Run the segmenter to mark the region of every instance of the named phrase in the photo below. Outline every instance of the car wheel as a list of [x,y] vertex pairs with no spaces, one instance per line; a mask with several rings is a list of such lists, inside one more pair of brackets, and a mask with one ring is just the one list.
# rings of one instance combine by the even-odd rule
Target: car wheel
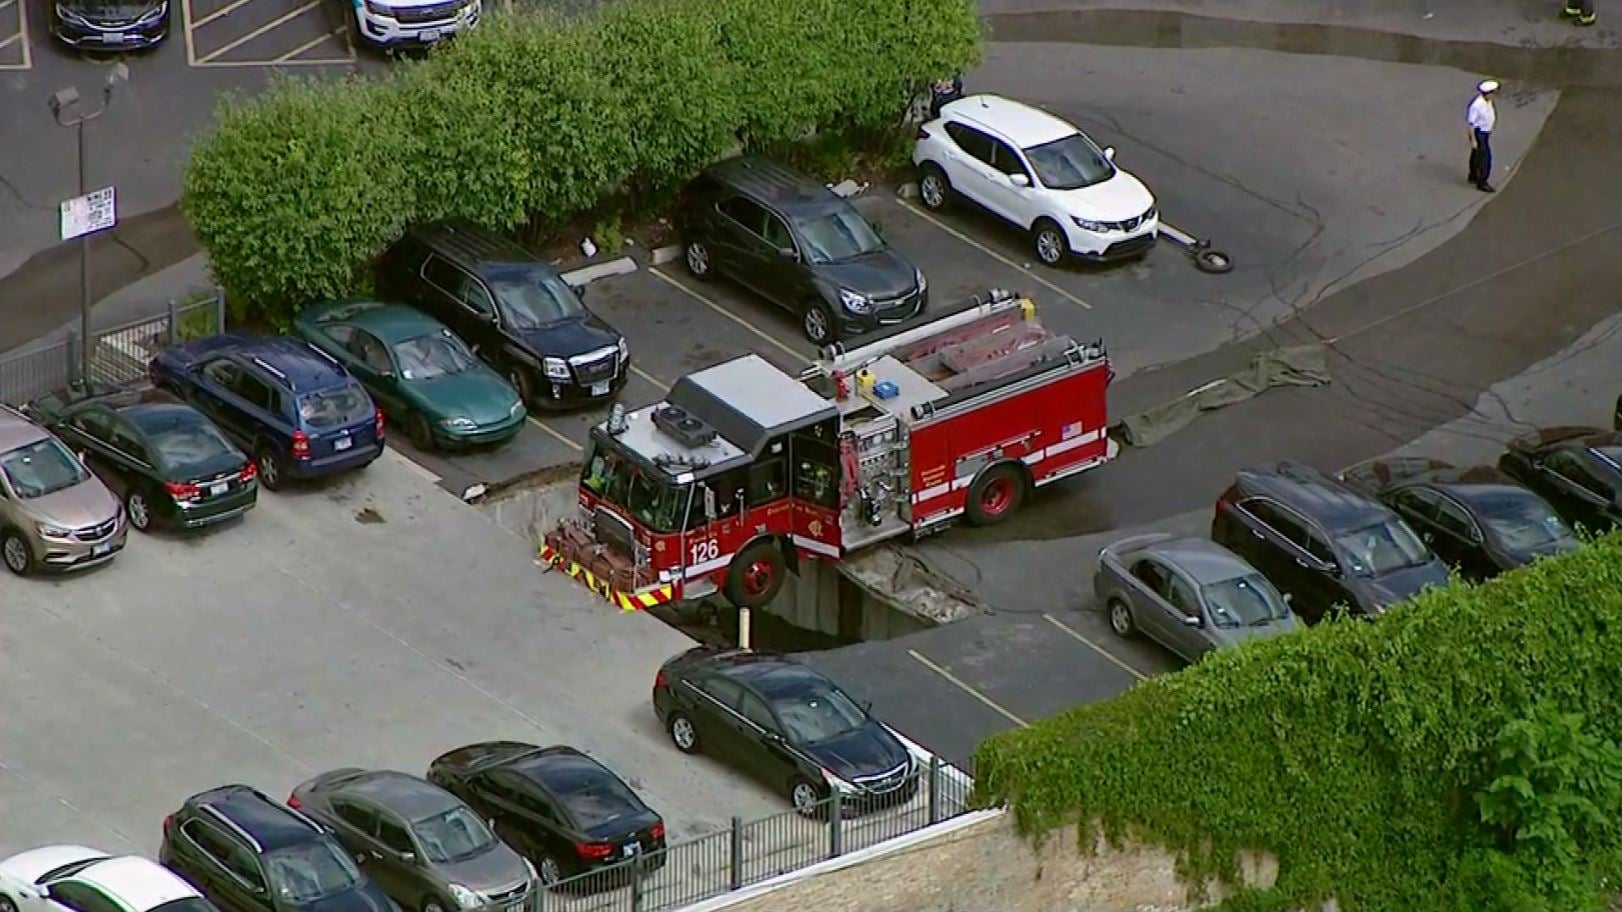
[[18,908],[14,901],[8,896],[0,893],[0,912],[18,912]]
[[528,409],[536,406],[536,394],[533,388],[533,383],[527,371],[515,367],[509,369],[507,379],[519,393],[520,399]]
[[948,208],[952,191],[947,177],[940,167],[932,163],[925,163],[920,170],[918,180],[919,199],[925,208],[934,212],[942,212]]
[[444,907],[436,900],[430,899],[425,901],[422,907],[422,912],[444,912]]
[[738,608],[758,608],[771,602],[783,585],[786,573],[786,566],[781,547],[773,540],[759,540],[748,546],[735,557],[729,567],[724,588],[728,600]]
[[132,490],[126,495],[125,504],[126,514],[130,525],[139,531],[146,532],[150,528],[152,520],[151,507],[145,494],[138,490]]
[[835,319],[827,304],[819,300],[814,299],[806,303],[802,317],[802,329],[807,339],[819,347],[830,344],[836,340],[837,334]]
[[805,817],[813,817],[817,816],[826,809],[823,804],[824,798],[820,790],[808,780],[802,777],[796,777],[790,785],[789,796],[796,812]]
[[1033,228],[1033,240],[1036,257],[1046,266],[1057,266],[1062,263],[1068,251],[1068,242],[1062,228],[1054,221],[1045,218],[1037,221]]
[[268,447],[262,447],[255,457],[257,472],[260,483],[264,488],[274,491],[281,489],[283,482],[280,461]]
[[545,887],[550,887],[560,882],[563,878],[562,868],[557,859],[550,855],[541,855],[536,866],[541,884]]
[[688,240],[685,245],[684,257],[688,273],[696,279],[703,280],[709,279],[713,272],[713,264],[710,252],[705,244],[698,240]]
[[1124,639],[1134,638],[1137,634],[1137,627],[1130,608],[1125,601],[1117,598],[1111,599],[1107,607],[1108,618],[1111,629],[1120,637]]
[[26,576],[34,570],[34,556],[28,543],[16,530],[6,530],[0,538],[0,554],[9,570],[19,576]]
[[682,713],[676,712],[669,717],[668,726],[673,743],[684,753],[690,754],[697,753],[700,748],[699,738],[695,727],[689,717]]
[[966,506],[967,518],[972,525],[987,526],[1003,522],[1015,513],[1023,503],[1026,490],[1025,481],[1012,466],[1002,465],[992,468],[982,473],[969,490]]
[[408,437],[416,448],[422,451],[427,451],[433,449],[434,441],[431,428],[426,419],[420,412],[412,412],[406,422],[406,429]]

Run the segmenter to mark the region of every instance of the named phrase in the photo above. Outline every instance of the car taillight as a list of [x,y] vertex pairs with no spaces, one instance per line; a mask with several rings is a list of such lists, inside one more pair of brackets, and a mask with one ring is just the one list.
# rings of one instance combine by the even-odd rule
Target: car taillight
[[919,126],[917,130],[916,139],[920,141],[926,140],[931,138],[931,134],[922,126]]
[[166,834],[172,830],[173,824],[173,815],[166,815],[163,820],[162,824],[163,832]]
[[378,409],[375,413],[375,436],[380,439],[385,435],[385,416],[382,410]]
[[657,840],[665,838],[665,825],[661,822],[654,824],[650,829],[650,834],[653,839]]
[[303,459],[308,458],[310,451],[310,441],[307,435],[302,431],[294,431],[292,438],[291,451],[291,455],[296,459]]
[[166,491],[177,501],[187,501],[195,499],[201,496],[201,488],[195,484],[170,482],[165,484]]
[[608,858],[613,852],[614,846],[610,843],[576,843],[575,848],[580,857],[584,860],[600,860]]
[[249,461],[239,473],[239,479],[244,482],[254,479],[257,475],[257,468],[256,463]]
[[296,810],[302,808],[302,803],[296,794],[290,794],[287,803],[288,807]]
[[654,683],[654,689],[667,689],[669,686],[669,680],[663,669],[656,672],[656,677]]

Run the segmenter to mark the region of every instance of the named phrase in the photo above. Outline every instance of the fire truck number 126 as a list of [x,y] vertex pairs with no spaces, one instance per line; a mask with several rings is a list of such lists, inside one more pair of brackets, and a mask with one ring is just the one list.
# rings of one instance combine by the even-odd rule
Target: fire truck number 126
[[710,539],[692,543],[691,548],[690,564],[699,564],[716,559],[719,555],[719,544],[717,539]]

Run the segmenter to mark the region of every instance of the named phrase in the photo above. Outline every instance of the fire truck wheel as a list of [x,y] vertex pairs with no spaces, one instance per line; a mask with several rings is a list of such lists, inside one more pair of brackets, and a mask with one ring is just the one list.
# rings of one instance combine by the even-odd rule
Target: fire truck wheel
[[1025,497],[1026,487],[1024,478],[1011,466],[1001,464],[982,473],[969,490],[966,511],[970,523],[977,526],[993,525],[1005,520],[1019,509]]
[[728,572],[725,587],[725,595],[734,606],[745,608],[756,608],[769,603],[782,587],[786,571],[783,553],[774,541],[762,540],[749,545],[733,559]]

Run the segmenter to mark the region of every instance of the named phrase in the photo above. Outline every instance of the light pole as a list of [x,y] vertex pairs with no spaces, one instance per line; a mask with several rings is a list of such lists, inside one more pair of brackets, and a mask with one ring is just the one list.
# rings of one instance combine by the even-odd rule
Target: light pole
[[[77,107],[80,97],[76,88],[68,87],[57,91],[47,101],[57,125],[76,129],[78,194],[82,198],[86,193],[86,181],[85,124],[98,118],[109,109],[116,83],[128,80],[128,67],[121,62],[113,66],[104,84],[102,107],[92,112],[85,112],[69,117]],[[80,382],[89,390],[91,375],[92,343],[90,320],[91,303],[88,255],[89,233],[79,235],[81,312],[80,317]]]

